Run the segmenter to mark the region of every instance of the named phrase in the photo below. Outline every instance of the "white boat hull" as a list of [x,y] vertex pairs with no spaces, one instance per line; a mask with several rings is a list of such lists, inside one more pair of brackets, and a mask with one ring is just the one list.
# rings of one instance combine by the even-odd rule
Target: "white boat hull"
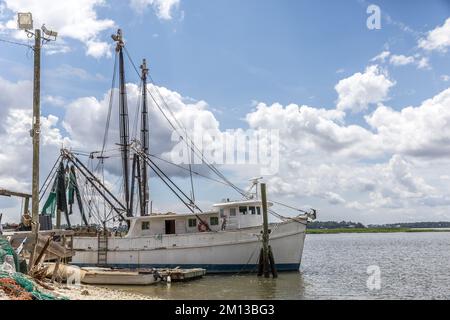
[[[107,265],[111,267],[131,269],[144,268],[205,268],[208,273],[239,272],[251,272],[256,271],[261,247],[261,227],[254,227],[230,231],[169,235],[162,235],[141,237],[109,238],[108,242]],[[290,221],[270,226],[271,231],[270,242],[278,271],[299,271],[304,243],[306,227],[305,223]],[[84,267],[98,265],[97,238],[81,237],[74,237],[74,248],[76,252],[71,263]]]

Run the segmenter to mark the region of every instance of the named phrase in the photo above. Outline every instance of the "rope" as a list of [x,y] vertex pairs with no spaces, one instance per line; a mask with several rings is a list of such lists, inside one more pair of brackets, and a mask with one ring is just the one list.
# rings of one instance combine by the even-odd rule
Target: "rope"
[[250,257],[247,262],[247,263],[240,269],[241,270],[234,275],[238,275],[242,273],[250,263],[255,253],[261,249],[259,248],[261,247],[257,246],[250,256]]

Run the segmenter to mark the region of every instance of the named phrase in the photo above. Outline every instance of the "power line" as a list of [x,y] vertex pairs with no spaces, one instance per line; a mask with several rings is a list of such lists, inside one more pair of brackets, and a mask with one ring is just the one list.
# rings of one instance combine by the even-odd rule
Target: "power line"
[[4,39],[1,39],[0,37],[0,42],[4,42],[5,43],[17,45],[26,47],[32,49],[33,49],[33,46],[28,45],[28,44],[12,41]]

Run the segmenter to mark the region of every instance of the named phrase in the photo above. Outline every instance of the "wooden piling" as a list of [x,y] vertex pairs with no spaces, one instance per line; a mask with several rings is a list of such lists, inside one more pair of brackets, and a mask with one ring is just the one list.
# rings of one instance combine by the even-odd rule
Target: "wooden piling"
[[56,214],[56,229],[59,230],[61,229],[61,211],[58,207]]
[[271,272],[274,278],[278,277],[277,276],[277,272],[273,255],[271,246],[269,246],[269,239],[268,216],[268,208],[266,190],[266,184],[262,182],[261,187],[261,195],[263,214],[263,222],[262,241],[263,245],[260,254],[258,272],[258,276],[262,276],[264,274],[264,278],[269,278]]
[[278,277],[278,273],[276,267],[274,258],[271,245],[270,247],[269,245],[269,260],[272,274],[273,278],[277,278]]
[[261,248],[259,257],[258,270],[258,277],[261,277],[263,274],[263,259],[264,253],[263,248]]

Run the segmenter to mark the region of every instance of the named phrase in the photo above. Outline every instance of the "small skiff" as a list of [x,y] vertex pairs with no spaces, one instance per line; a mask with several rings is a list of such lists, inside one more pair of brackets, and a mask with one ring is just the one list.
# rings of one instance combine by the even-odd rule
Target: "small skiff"
[[81,268],[85,272],[81,282],[85,284],[98,285],[149,285],[157,283],[161,280],[156,272],[152,273],[143,273],[131,271],[125,271],[115,270],[107,268]]

